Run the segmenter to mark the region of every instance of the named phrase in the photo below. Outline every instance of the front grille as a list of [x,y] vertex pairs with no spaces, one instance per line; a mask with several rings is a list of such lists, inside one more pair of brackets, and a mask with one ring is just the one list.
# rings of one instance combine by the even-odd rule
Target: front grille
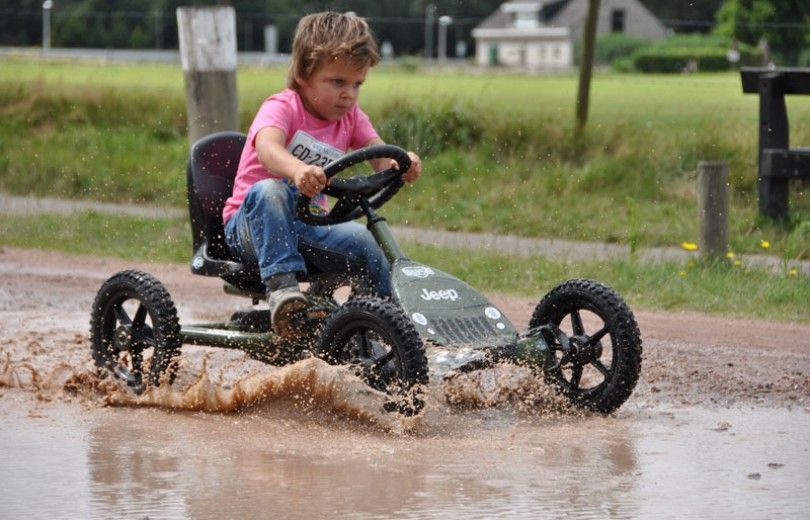
[[465,344],[470,343],[486,343],[488,338],[497,336],[498,332],[486,318],[460,318],[446,319],[438,318],[433,321],[434,328],[438,334],[453,343]]

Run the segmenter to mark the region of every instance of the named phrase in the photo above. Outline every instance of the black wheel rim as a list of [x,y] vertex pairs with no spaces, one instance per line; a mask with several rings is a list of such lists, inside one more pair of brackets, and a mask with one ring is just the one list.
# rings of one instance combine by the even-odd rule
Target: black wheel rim
[[390,394],[401,379],[398,356],[392,341],[381,328],[370,322],[354,322],[343,329],[336,337],[337,344],[342,346],[341,357],[337,362],[354,367],[356,374],[367,384],[373,388]]
[[554,359],[554,366],[550,371],[555,381],[567,394],[582,396],[597,392],[612,379],[615,369],[614,343],[610,328],[602,316],[592,310],[584,308],[574,308],[563,313],[553,321],[557,328],[557,341],[549,345]]
[[144,375],[147,370],[144,359],[149,348],[154,352],[155,336],[150,315],[146,306],[135,293],[122,293],[108,302],[103,314],[102,323],[102,338],[105,355],[105,365],[115,377],[122,380],[135,391],[139,393],[145,389]]

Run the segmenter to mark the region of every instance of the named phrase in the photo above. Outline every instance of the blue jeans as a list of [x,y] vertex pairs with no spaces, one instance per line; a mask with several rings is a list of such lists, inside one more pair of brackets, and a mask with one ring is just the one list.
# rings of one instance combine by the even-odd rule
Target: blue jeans
[[258,268],[263,282],[275,275],[285,273],[306,273],[309,266],[323,273],[346,274],[364,279],[378,296],[387,297],[391,295],[389,262],[364,225],[354,222],[325,226],[314,226],[301,222],[295,215],[295,198],[296,190],[280,180],[268,179],[256,183],[250,188],[241,206],[225,225],[225,240],[234,255],[247,265]]

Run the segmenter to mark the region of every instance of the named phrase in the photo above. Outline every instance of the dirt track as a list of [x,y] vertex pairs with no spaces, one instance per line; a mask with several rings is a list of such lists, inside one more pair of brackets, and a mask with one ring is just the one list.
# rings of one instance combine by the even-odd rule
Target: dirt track
[[[635,310],[645,347],[641,381],[631,401],[646,403],[666,402],[680,405],[699,404],[758,404],[768,406],[810,406],[810,326],[712,317],[693,313],[666,313]],[[92,299],[103,281],[118,270],[135,267],[149,271],[166,284],[181,314],[181,322],[190,319],[217,319],[225,317],[234,309],[246,305],[243,299],[223,295],[219,280],[190,275],[185,265],[137,264],[121,260],[92,258],[49,252],[6,248],[0,251],[0,354],[4,353],[17,363],[28,363],[43,371],[59,362],[74,366],[88,360],[87,325]],[[524,328],[537,301],[493,294],[493,299],[519,328]]]
[[[169,288],[182,322],[222,318],[248,302],[223,294],[220,281],[191,275],[185,265],[147,264],[7,248],[0,251],[0,453],[4,454],[0,483],[0,500],[8,517],[133,518],[201,518],[275,516],[282,518],[358,517],[367,518],[663,518],[672,516],[726,518],[801,518],[808,509],[810,402],[810,327],[693,315],[635,311],[644,342],[643,372],[635,392],[614,416],[571,413],[541,386],[533,396],[507,390],[537,387],[535,380],[522,380],[518,369],[487,375],[460,390],[463,400],[450,403],[441,385],[432,381],[424,413],[411,420],[382,412],[381,399],[345,370],[311,359],[285,367],[269,367],[235,351],[184,346],[177,381],[137,399],[96,376],[90,357],[88,326],[91,303],[102,282],[120,269],[139,268],[155,275]],[[536,301],[495,295],[493,299],[519,328],[524,327]]]

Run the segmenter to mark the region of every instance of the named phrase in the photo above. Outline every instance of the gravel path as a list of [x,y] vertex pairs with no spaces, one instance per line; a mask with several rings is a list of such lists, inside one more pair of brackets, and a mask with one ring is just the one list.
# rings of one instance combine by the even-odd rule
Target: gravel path
[[[625,258],[630,254],[629,246],[598,242],[582,242],[554,239],[529,238],[510,235],[497,235],[481,233],[454,232],[432,229],[392,226],[395,234],[400,240],[413,242],[424,245],[442,245],[460,249],[490,251],[523,257],[538,256],[558,260],[582,261]],[[0,213],[18,215],[45,213],[67,214],[88,209],[102,213],[143,217],[170,217],[187,215],[185,209],[170,207],[161,207],[127,204],[102,203],[89,201],[52,198],[19,197],[0,193]],[[697,253],[689,252],[677,247],[640,248],[638,258],[647,261],[685,261],[697,257]],[[740,260],[747,265],[770,269],[781,272],[785,269],[783,259],[772,255],[739,255]],[[810,261],[790,261],[787,267],[795,267],[803,274],[810,276]]]
[[[644,344],[642,377],[632,400],[641,403],[666,403],[679,405],[746,404],[810,407],[810,325],[714,317],[692,312],[659,312],[634,309]],[[220,279],[191,275],[186,265],[140,262],[11,248],[0,248],[0,353],[8,353],[14,361],[32,364],[41,373],[50,373],[59,364],[73,367],[89,363],[87,325],[93,297],[105,279],[120,270],[134,268],[151,272],[166,285],[180,312],[181,323],[222,319],[247,303],[243,298],[223,295]],[[538,298],[521,298],[490,293],[492,300],[520,330],[525,330]]]

